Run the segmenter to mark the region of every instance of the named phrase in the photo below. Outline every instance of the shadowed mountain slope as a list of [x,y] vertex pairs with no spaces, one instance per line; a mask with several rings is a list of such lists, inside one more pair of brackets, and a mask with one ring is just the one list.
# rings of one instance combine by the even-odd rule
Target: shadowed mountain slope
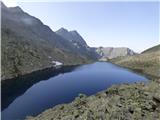
[[14,7],[10,8],[6,7],[3,3],[1,3],[2,23],[2,75],[2,79],[5,79],[15,77],[18,75],[22,75],[34,71],[42,69],[49,67],[53,65],[52,61],[59,61],[66,65],[71,64],[78,64],[85,63],[93,60],[91,58],[85,54],[80,53],[78,48],[62,37],[58,35],[54,32],[46,25],[45,25],[38,19],[26,13],[19,7]]

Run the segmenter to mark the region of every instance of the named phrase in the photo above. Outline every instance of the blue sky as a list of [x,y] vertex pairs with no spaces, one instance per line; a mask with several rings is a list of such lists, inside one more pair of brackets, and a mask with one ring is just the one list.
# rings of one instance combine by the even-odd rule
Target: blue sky
[[45,24],[49,26],[54,31],[58,30],[59,28],[63,27],[69,30],[77,30],[85,40],[89,46],[102,46],[106,47],[110,46],[117,47],[128,47],[136,51],[136,52],[140,52],[159,43],[160,42],[159,37],[159,23],[160,15],[159,11],[160,7],[160,3],[156,2],[20,2],[16,4],[18,4],[23,10],[32,15],[38,18]]

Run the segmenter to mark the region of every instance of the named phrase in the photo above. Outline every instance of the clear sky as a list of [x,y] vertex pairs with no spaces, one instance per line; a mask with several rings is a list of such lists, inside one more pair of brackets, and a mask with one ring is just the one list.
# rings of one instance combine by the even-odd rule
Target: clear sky
[[101,1],[103,2],[18,2],[17,5],[21,7],[24,11],[38,18],[45,24],[49,26],[54,31],[58,30],[59,28],[63,27],[69,30],[77,30],[80,34],[85,40],[88,44],[90,46],[119,47],[128,47],[132,49],[137,52],[140,52],[146,49],[155,45],[159,44],[160,40],[159,33],[160,7],[160,3],[156,2],[107,2]]

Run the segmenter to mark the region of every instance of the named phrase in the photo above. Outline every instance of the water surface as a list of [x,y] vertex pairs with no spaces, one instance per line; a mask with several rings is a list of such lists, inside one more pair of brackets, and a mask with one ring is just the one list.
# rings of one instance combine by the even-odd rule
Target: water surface
[[[38,114],[48,108],[54,107],[54,106],[59,104],[71,102],[74,98],[78,96],[79,92],[87,95],[91,95],[103,90],[113,85],[114,84],[131,83],[138,82],[147,82],[147,79],[143,76],[139,75],[128,70],[115,65],[110,63],[102,62],[98,62],[94,63],[80,66],[73,69],[69,71],[62,72],[44,80],[43,79],[38,82],[37,82],[30,87],[22,94],[14,99],[2,112],[2,120],[16,120],[25,118],[27,116],[33,116]],[[2,91],[3,93],[3,88]]]

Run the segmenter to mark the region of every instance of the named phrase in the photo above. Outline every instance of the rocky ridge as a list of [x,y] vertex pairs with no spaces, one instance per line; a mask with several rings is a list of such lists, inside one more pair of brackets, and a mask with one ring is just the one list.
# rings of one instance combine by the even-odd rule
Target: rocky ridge
[[19,7],[7,7],[1,2],[1,18],[2,25],[1,23],[2,50],[2,80],[12,78],[39,70],[47,68],[53,66],[53,62],[51,61],[57,61],[63,63],[64,65],[68,65],[81,64],[93,61],[96,59],[94,56],[89,56],[88,51],[84,51],[80,53],[78,48],[69,42],[69,41],[58,35],[49,28],[49,26],[45,25],[38,19],[32,16],[25,12]]
[[56,33],[64,38],[74,44],[75,44],[75,46],[79,47],[83,46],[87,48],[88,47],[89,49],[89,47],[85,41],[76,30],[68,31],[68,30],[64,28],[60,28],[60,29],[56,31]]
[[62,37],[69,42],[71,42],[69,43],[76,47],[78,51],[77,52],[83,55],[85,55],[93,59],[98,58],[99,56],[99,54],[90,47],[88,46],[86,42],[83,38],[76,30],[68,31],[68,30],[64,28],[60,28],[60,29],[56,31],[56,35],[57,34]]

